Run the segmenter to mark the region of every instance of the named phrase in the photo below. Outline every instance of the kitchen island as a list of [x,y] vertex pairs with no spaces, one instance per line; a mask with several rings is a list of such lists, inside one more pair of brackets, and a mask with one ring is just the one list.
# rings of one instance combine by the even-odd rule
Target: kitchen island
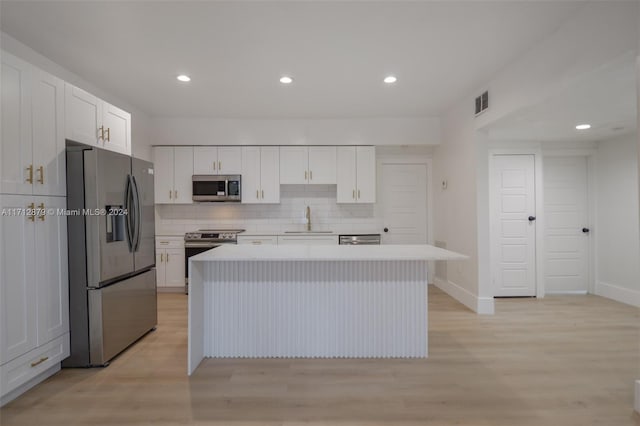
[[463,255],[427,245],[333,246],[244,246],[226,245],[192,257],[189,263],[189,278],[188,375],[192,374],[204,357],[267,358],[377,358],[422,358],[428,355],[427,317],[427,261],[465,259]]

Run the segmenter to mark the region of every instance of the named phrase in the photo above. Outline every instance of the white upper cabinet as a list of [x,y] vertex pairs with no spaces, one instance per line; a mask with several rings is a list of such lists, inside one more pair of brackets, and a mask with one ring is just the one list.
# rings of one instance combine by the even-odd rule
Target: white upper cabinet
[[131,155],[131,114],[97,98],[93,95],[66,82],[65,87],[65,134],[66,138],[77,142],[110,150],[128,155]]
[[173,195],[174,167],[173,163],[174,157],[174,147],[154,147],[153,150],[154,176],[154,202],[157,204],[162,204],[173,203]]
[[66,169],[64,123],[64,82],[48,73],[39,70],[34,73],[33,100],[33,162],[35,179],[32,193],[39,195],[51,195],[62,196],[66,195]]
[[194,173],[194,148],[186,146],[184,147],[171,147],[154,147],[153,151],[155,204],[169,204],[173,203],[186,204],[192,204],[192,176]]
[[129,155],[131,155],[131,114],[110,104],[103,102],[103,116],[102,131],[104,131],[103,142],[103,148]]
[[193,165],[193,147],[174,147],[174,195],[173,202],[181,204],[189,204],[193,203],[192,196],[192,185]]
[[376,197],[376,170],[375,147],[371,146],[347,146],[343,147],[337,147],[337,203],[375,203]]
[[308,147],[290,146],[283,146],[279,148],[280,150],[280,161],[281,165],[280,170],[280,184],[308,184]]
[[309,147],[309,184],[336,184],[337,180],[336,167],[336,160],[337,152],[335,146],[317,146],[313,147]]
[[65,123],[65,135],[66,139],[93,146],[102,146],[102,133],[100,128],[102,120],[102,110],[103,104],[101,100],[87,92],[68,83],[65,83],[65,110],[66,114]]
[[241,174],[242,172],[241,147],[221,146],[217,148],[218,154],[218,174],[230,175]]
[[0,159],[1,193],[22,194],[31,194],[33,190],[33,176],[31,118],[32,66],[8,53],[2,52],[1,59],[1,130]]
[[375,203],[376,199],[376,164],[375,147],[371,146],[360,146],[356,148],[357,200],[360,203]]
[[260,175],[261,183],[261,195],[262,203],[280,203],[280,182],[279,178],[280,174],[279,153],[278,147],[261,147],[261,154]]
[[280,147],[280,184],[336,184],[336,146],[318,146],[310,147],[288,146]]
[[198,175],[208,175],[217,174],[218,166],[218,148],[214,146],[197,146],[193,148],[193,174]]
[[278,147],[261,147],[251,146],[242,148],[242,203],[280,203],[280,155]]
[[194,151],[193,165],[194,169],[193,174],[200,175],[222,174],[226,175],[237,174],[241,174],[242,170],[241,147],[223,146],[195,146]]
[[0,192],[8,194],[29,194],[62,196],[66,195],[66,183],[64,125],[64,85],[63,81],[7,53],[2,52],[2,83],[0,87],[2,107],[2,121],[1,125],[2,139],[0,161]]

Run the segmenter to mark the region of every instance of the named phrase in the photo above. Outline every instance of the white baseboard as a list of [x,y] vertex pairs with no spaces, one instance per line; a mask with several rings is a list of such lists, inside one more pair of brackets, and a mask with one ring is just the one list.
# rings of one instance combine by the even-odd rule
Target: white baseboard
[[623,303],[637,307],[640,307],[640,291],[636,290],[633,290],[622,287],[616,285],[603,282],[598,282],[596,286],[596,294],[600,296],[604,297]]
[[564,290],[555,291],[551,291],[545,290],[545,295],[584,295],[588,294],[588,290],[568,290],[562,291]]
[[635,381],[635,397],[634,402],[635,400],[634,407],[635,411],[639,413],[640,415],[640,379]]
[[484,314],[493,315],[495,311],[494,306],[494,297],[479,297],[470,292],[457,284],[447,280],[447,281],[441,279],[437,277],[434,277],[434,285],[473,311],[479,314]]

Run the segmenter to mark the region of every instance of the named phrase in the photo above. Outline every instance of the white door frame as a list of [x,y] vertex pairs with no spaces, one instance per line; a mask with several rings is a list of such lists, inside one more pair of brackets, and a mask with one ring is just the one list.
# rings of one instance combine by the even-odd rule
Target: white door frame
[[[534,159],[535,183],[535,214],[536,220],[535,241],[536,247],[535,251],[536,297],[542,298],[545,294],[544,273],[544,234],[544,215],[541,215],[544,206],[543,189],[542,151],[538,146],[537,148],[495,148],[489,149],[489,176],[492,176],[495,169],[494,157],[498,155],[533,155]],[[495,254],[491,252],[494,242],[495,236],[490,232],[489,240],[490,260],[490,264],[492,264]],[[496,216],[491,202],[489,208],[490,226],[492,226]],[[495,190],[489,182],[489,200],[491,200]],[[493,282],[493,268],[490,268],[491,279]]]
[[597,261],[597,248],[596,241],[597,231],[594,226],[596,219],[597,212],[596,187],[597,178],[596,155],[596,149],[588,148],[578,148],[574,149],[542,149],[543,162],[545,157],[563,157],[567,156],[578,157],[586,157],[587,177],[587,208],[588,226],[590,229],[590,234],[587,246],[587,272],[586,276],[587,282],[587,290],[589,294],[596,294]]
[[[385,155],[383,154],[377,158],[376,164],[377,168],[377,184],[378,192],[382,186],[382,165],[423,165],[426,167],[427,185],[426,191],[427,207],[426,216],[427,214],[427,243],[433,246],[433,199],[432,158],[425,155],[407,155],[403,154],[393,155],[389,154]],[[429,282],[433,282],[433,275],[435,271],[435,266],[434,262],[429,262],[428,270]],[[381,218],[381,215],[379,203],[376,202],[377,216]],[[382,201],[381,195],[377,193],[377,199]]]

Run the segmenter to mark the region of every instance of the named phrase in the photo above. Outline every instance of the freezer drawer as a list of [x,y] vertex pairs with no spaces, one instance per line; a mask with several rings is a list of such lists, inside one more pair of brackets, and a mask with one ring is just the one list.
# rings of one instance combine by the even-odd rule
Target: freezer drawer
[[89,295],[90,361],[91,365],[103,365],[156,326],[157,322],[156,269],[151,270],[106,287],[98,289],[89,289]]

